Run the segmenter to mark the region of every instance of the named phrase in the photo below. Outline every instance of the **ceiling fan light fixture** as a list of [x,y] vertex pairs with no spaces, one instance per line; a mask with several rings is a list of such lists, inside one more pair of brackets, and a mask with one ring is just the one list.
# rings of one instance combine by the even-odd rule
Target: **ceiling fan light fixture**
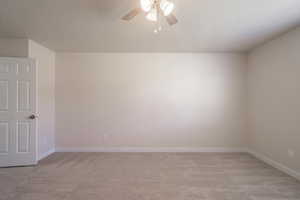
[[156,22],[157,20],[157,9],[154,9],[154,8],[150,10],[146,16],[146,17],[149,21],[153,21]]
[[170,2],[166,0],[161,0],[160,3],[160,7],[163,12],[164,16],[167,16],[172,13],[172,12],[174,8],[174,3]]
[[144,12],[149,12],[151,9],[153,4],[153,0],[140,0],[140,2],[142,10],[146,11]]
[[170,26],[171,26],[178,23],[178,21],[176,17],[172,12],[173,12],[175,6],[174,3],[168,0],[139,0],[140,4],[140,7],[137,7],[128,12],[128,13],[121,18],[123,19],[121,20],[130,21],[135,17],[140,14],[145,14],[146,19],[155,23],[155,31],[153,32],[157,33],[161,31],[162,29],[162,20],[165,19]]

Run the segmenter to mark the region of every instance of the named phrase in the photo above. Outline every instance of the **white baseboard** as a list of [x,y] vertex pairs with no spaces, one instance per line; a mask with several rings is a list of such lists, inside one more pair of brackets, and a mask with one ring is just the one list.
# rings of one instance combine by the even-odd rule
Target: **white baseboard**
[[109,147],[97,148],[99,147],[92,148],[86,147],[88,148],[66,148],[62,147],[60,148],[56,148],[56,152],[247,152],[247,150],[242,148],[218,148],[220,147],[214,148],[205,148],[207,147],[202,148],[174,147],[166,147],[154,148],[134,147]]
[[45,158],[55,152],[56,152],[54,148],[52,149],[51,149],[48,151],[38,156],[38,160],[41,160]]
[[252,150],[248,150],[248,153],[252,155],[258,159],[261,160],[266,163],[283,172],[299,180],[300,180],[300,173],[278,162],[277,162],[270,158],[262,154]]

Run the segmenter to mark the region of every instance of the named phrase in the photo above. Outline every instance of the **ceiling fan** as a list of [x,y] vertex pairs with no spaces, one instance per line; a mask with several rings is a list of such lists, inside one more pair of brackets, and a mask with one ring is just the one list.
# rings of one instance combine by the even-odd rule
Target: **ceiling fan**
[[154,31],[156,33],[157,33],[162,30],[161,23],[161,18],[166,18],[167,21],[169,25],[173,25],[177,23],[178,21],[176,17],[171,13],[174,9],[174,3],[171,2],[167,0],[140,0],[140,7],[134,9],[129,12],[129,13],[122,17],[123,20],[129,21],[133,19],[136,16],[141,13],[145,13],[146,15],[146,19],[153,22],[156,22],[156,27]]

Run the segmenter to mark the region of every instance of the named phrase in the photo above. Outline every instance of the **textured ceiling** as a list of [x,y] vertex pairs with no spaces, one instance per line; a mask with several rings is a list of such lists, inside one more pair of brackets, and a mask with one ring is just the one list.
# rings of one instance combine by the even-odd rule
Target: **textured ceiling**
[[267,40],[300,24],[300,0],[172,0],[176,5],[175,13],[179,21],[177,25],[170,27],[164,23],[164,29],[159,35],[153,34],[153,24],[145,20],[144,16],[140,15],[130,22],[121,21],[120,17],[134,7],[139,6],[139,0],[0,0],[0,37],[24,37],[32,39],[56,51],[87,52],[227,52],[246,51]]

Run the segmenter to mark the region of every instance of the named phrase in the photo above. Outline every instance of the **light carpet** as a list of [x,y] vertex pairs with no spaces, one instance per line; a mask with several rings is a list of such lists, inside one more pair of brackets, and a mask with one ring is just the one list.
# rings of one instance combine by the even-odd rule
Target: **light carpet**
[[300,182],[289,176],[260,161],[246,153],[54,153],[33,167],[0,168],[0,200],[203,200],[300,200]]

